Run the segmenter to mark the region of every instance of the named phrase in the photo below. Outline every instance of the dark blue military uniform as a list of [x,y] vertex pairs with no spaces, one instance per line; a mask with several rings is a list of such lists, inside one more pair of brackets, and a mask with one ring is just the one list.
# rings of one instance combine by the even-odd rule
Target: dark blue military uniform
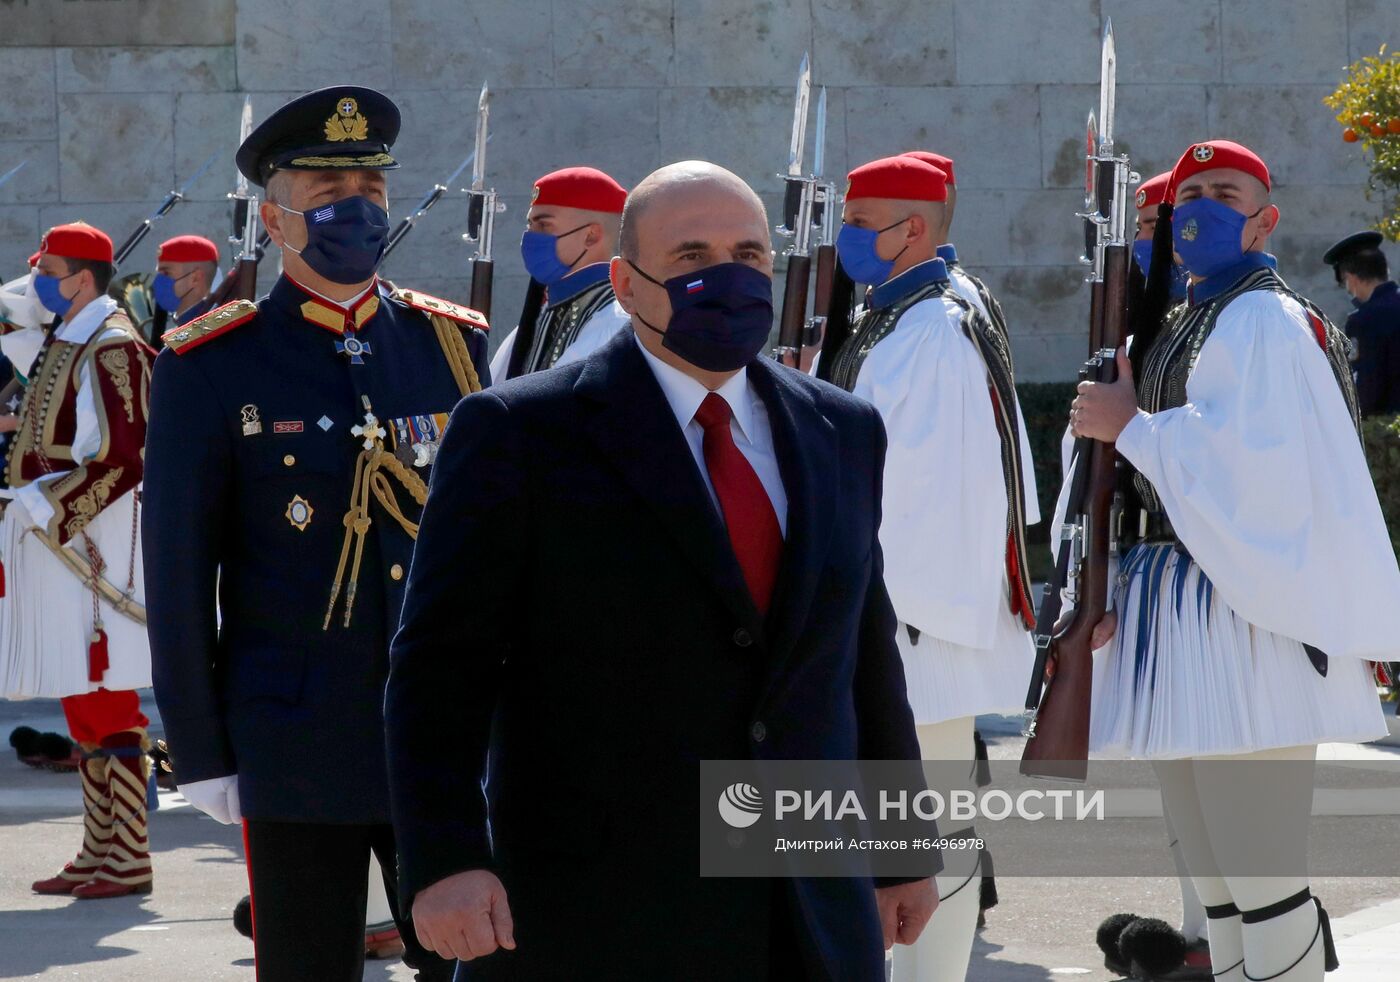
[[[327,283],[370,286],[351,301],[331,302],[283,276],[263,301],[231,303],[166,332],[151,384],[143,515],[147,607],[155,690],[176,772],[186,793],[218,818],[233,774],[246,827],[259,982],[358,982],[363,975],[367,874],[371,852],[378,857],[391,899],[396,892],[396,846],[390,821],[384,740],[383,704],[390,641],[395,632],[426,486],[446,416],[463,395],[487,382],[485,322],[475,311],[389,287],[373,277],[389,230],[381,196],[350,193],[303,213],[278,202],[306,228],[299,264]],[[334,182],[336,172],[390,169],[401,116],[392,102],[374,90],[348,84],[306,94],[277,110],[244,141],[235,159],[242,174],[260,187],[281,171],[314,170]],[[452,965],[421,947],[405,913],[394,908],[408,963],[433,982],[450,977]]]
[[[378,305],[353,334],[369,351],[354,359],[336,349],[345,336],[328,325],[335,308],[283,277],[250,316],[252,304],[231,304],[224,319],[182,341],[177,329],[155,365],[147,452],[143,530],[156,693],[179,775],[186,783],[237,773],[244,817],[287,821],[377,823],[389,821],[382,715],[388,646],[396,627],[414,541],[374,497],[349,627],[343,625],[348,578],[327,630],[323,626],[340,557],[363,438],[352,433],[370,410],[386,430],[382,445],[425,482],[431,466],[414,466],[432,451],[440,421],[462,396],[427,313],[395,300],[381,284],[364,300]],[[486,334],[460,321],[477,371],[486,371]],[[386,474],[399,508],[414,522],[420,507],[400,481]]]
[[1346,322],[1345,330],[1352,343],[1359,408],[1363,415],[1387,414],[1400,412],[1400,292],[1395,281],[1387,281],[1376,287],[1368,300],[1359,304]]

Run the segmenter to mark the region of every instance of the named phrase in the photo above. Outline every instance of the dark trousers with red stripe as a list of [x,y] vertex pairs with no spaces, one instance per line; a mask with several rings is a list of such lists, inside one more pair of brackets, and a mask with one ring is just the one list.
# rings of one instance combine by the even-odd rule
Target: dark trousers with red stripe
[[392,911],[406,948],[404,960],[426,982],[450,981],[455,965],[422,948],[409,918],[399,910],[395,878],[396,858],[392,825],[340,825],[247,820],[245,832],[252,901],[258,982],[360,982],[363,976],[368,867],[371,849],[380,862]]

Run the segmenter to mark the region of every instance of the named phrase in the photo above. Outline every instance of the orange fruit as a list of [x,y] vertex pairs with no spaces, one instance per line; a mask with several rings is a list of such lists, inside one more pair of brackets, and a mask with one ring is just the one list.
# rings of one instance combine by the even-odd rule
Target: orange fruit
[[1351,128],[1347,128],[1343,131],[1342,138],[1345,142],[1353,143],[1358,141],[1359,137],[1356,131]]
[[1386,132],[1385,128],[1377,124],[1370,127],[1370,130],[1373,136],[1379,137],[1384,136]]
[[1393,117],[1388,121],[1387,126],[1388,131],[1393,134],[1400,134],[1400,117]]
[[1368,112],[1362,114],[1358,117],[1358,121],[1362,127],[1370,127],[1374,122],[1375,118],[1373,114]]

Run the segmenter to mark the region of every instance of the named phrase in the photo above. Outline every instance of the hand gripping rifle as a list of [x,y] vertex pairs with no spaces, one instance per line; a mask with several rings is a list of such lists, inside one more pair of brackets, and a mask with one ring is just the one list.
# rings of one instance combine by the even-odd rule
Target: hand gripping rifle
[[[820,182],[819,176],[803,174],[806,127],[809,108],[811,75],[809,54],[804,54],[799,68],[787,172],[781,176],[785,182],[784,221],[775,231],[793,241],[786,251],[788,259],[782,311],[779,324],[778,343],[773,352],[774,359],[795,369],[799,366],[807,319],[807,310],[811,269],[811,237]],[[824,119],[819,122],[819,130],[824,130]],[[824,134],[819,132],[819,143]]]
[[[1044,591],[1035,639],[1036,659],[1027,697],[1028,738],[1020,769],[1025,775],[1082,781],[1087,773],[1092,674],[1091,633],[1107,612],[1109,559],[1114,548],[1111,529],[1116,476],[1116,457],[1113,445],[1081,437],[1075,441],[1070,492],[1053,576]],[[1116,380],[1116,351],[1125,341],[1130,254],[1126,231],[1130,174],[1128,157],[1116,154],[1113,141],[1116,60],[1111,21],[1104,31],[1098,129],[1091,112],[1087,130],[1085,236],[1091,288],[1089,355],[1080,377],[1099,384]],[[1074,607],[1067,625],[1059,629],[1061,598],[1067,592]],[[1054,665],[1053,675],[1042,686],[1048,661]]]
[[471,187],[469,193],[468,227],[463,239],[478,246],[472,262],[470,306],[490,319],[492,301],[493,269],[492,252],[495,216],[504,210],[504,203],[499,203],[495,189],[485,189],[486,147],[488,140],[490,92],[485,82],[479,97]]

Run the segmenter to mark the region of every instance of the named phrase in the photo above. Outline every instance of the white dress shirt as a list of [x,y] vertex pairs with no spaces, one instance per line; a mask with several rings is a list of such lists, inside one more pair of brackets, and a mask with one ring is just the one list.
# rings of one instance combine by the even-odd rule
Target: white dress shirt
[[[740,370],[716,391],[728,404],[732,412],[731,431],[736,446],[755,471],[774,508],[782,533],[786,538],[788,501],[777,460],[768,412],[762,400],[749,384],[746,371]],[[658,382],[681,428],[703,481],[716,508],[723,515],[703,455],[703,428],[694,417],[710,390],[693,378],[657,358],[634,338]]]

